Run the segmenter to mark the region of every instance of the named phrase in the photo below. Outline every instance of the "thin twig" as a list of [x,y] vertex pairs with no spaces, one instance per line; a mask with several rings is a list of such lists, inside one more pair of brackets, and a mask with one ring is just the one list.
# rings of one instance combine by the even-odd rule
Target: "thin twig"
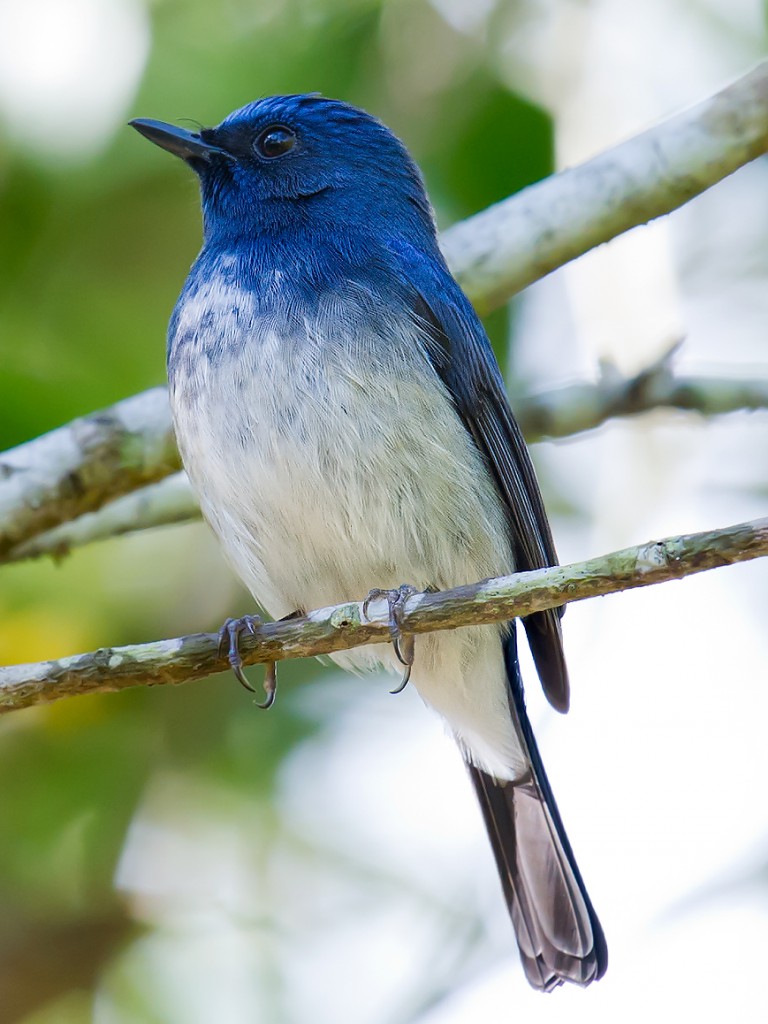
[[[403,631],[417,633],[482,623],[501,622],[565,603],[653,584],[768,554],[768,518],[719,530],[659,540],[575,564],[489,580],[439,593],[418,594],[406,600]],[[225,670],[227,661],[220,656],[217,635],[198,634],[190,636],[125,647],[104,649],[57,660],[0,669],[0,713],[86,693],[116,691],[134,686],[178,684]],[[303,618],[266,625],[241,641],[245,664],[327,654],[366,644],[386,642],[390,635],[385,601],[371,604],[371,621],[363,617],[359,602],[313,611]]]

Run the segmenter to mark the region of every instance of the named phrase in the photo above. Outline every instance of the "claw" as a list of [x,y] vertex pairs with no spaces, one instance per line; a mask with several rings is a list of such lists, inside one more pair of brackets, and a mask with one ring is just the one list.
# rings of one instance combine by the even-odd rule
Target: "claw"
[[388,590],[377,588],[372,589],[362,603],[362,615],[367,619],[369,606],[372,601],[382,598],[386,599],[388,607],[388,623],[394,651],[399,661],[405,668],[402,679],[398,687],[389,692],[394,695],[401,693],[408,684],[414,659],[415,642],[413,636],[405,636],[402,631],[402,618],[404,605],[408,597],[418,592],[417,588],[407,584],[403,584],[396,589]]
[[273,704],[275,700],[277,687],[276,662],[269,662],[266,666],[263,684],[264,690],[266,694],[266,698],[264,702],[256,702],[256,706],[261,709],[268,710]]
[[410,679],[412,667],[412,665],[408,664],[405,669],[400,684],[393,690],[389,691],[391,695],[396,695],[404,691]]
[[[228,618],[219,631],[219,654],[222,658],[226,649],[229,664],[234,675],[243,687],[253,693],[257,692],[251,685],[244,674],[242,660],[239,648],[240,637],[245,631],[254,636],[257,627],[263,623],[260,617],[255,615],[247,615],[240,618]],[[266,666],[266,670],[263,687],[267,696],[264,702],[256,702],[256,706],[262,709],[270,709],[275,699],[277,682],[276,675],[276,662],[269,662]]]

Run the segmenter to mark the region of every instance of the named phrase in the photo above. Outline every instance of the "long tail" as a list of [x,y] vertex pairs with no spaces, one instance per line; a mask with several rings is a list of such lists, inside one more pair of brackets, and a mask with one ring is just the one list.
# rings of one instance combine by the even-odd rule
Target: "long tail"
[[525,707],[517,657],[514,628],[504,644],[512,708],[520,724],[521,739],[526,746],[531,770],[519,783],[501,782],[474,766],[469,767],[490,838],[527,978],[533,987],[548,992],[566,981],[585,986],[603,976],[607,967],[607,948],[603,931],[587,893],[568,840],[540,756]]

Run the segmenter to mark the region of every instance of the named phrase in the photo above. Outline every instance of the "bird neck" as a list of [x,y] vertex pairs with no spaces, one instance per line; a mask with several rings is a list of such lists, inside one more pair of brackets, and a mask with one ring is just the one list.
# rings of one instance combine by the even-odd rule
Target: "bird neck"
[[431,208],[422,190],[415,190],[412,196],[392,198],[385,189],[373,189],[363,197],[353,190],[345,191],[329,185],[312,192],[287,196],[255,197],[246,192],[230,193],[203,188],[203,222],[205,246],[240,253],[256,247],[291,252],[291,259],[307,252],[327,249],[343,251],[361,245],[364,251],[379,240],[394,237],[406,239],[418,247],[429,249],[436,244],[436,232]]
[[[292,283],[304,290],[321,290],[349,280],[366,281],[389,275],[396,270],[394,253],[399,242],[413,243],[411,234],[387,233],[362,221],[354,225],[312,222],[284,225],[281,230],[257,231],[231,236],[214,235],[206,240],[193,272],[198,277],[221,275],[259,290],[279,286],[288,287]],[[439,260],[436,240],[425,233],[419,244],[423,252],[433,251]]]

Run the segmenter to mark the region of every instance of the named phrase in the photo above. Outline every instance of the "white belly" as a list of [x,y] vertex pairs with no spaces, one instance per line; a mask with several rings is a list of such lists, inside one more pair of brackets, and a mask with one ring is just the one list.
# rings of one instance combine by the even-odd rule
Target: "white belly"
[[[230,563],[261,606],[274,617],[364,597],[373,587],[392,588],[402,583],[443,589],[512,570],[505,515],[488,472],[434,372],[413,340],[398,338],[383,350],[378,338],[377,359],[364,358],[351,340],[342,345],[324,345],[309,333],[296,339],[267,333],[236,355],[222,354],[213,366],[205,356],[184,360],[171,375],[171,400],[181,454],[206,518],[220,538]],[[470,758],[499,777],[512,778],[526,770],[509,712],[499,629],[490,625],[418,637],[412,680],[424,699],[443,715]],[[345,667],[367,668],[378,662],[400,670],[389,646],[379,645],[334,656]]]

